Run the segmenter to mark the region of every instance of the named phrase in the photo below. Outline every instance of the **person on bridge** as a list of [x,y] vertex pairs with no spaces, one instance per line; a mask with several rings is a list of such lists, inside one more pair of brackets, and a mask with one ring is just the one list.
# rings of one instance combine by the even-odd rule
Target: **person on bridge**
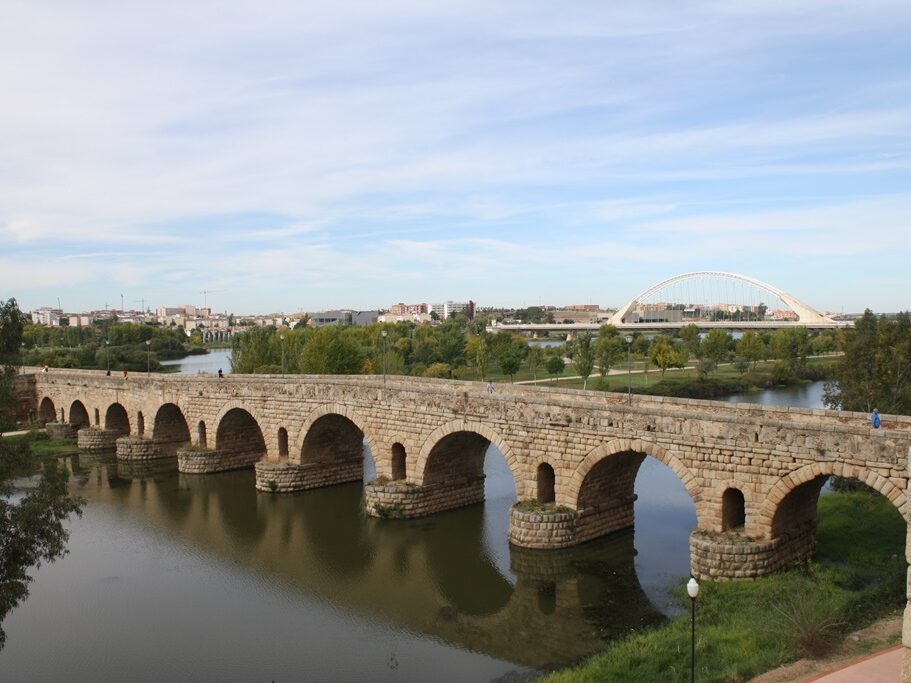
[[223,379],[224,375],[223,374],[223,370],[220,368],[219,367],[218,373],[218,377],[219,379]]
[[123,378],[126,379],[127,379],[128,375],[128,373],[127,369],[124,369],[123,372]]
[[493,394],[494,390],[493,384],[489,381],[488,380],[487,387],[487,393],[489,394]]
[[877,408],[874,408],[872,412],[870,417],[871,421],[871,427],[874,429],[879,429],[881,426],[881,420],[880,415]]

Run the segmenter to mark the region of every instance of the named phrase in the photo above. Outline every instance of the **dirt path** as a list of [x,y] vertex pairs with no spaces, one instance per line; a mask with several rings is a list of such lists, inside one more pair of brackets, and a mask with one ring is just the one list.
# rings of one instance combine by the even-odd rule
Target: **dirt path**
[[901,639],[902,615],[899,613],[880,620],[865,628],[852,633],[827,657],[813,660],[807,659],[799,660],[792,664],[772,670],[753,679],[751,683],[789,683],[801,681],[837,668],[843,664],[868,654],[899,644]]

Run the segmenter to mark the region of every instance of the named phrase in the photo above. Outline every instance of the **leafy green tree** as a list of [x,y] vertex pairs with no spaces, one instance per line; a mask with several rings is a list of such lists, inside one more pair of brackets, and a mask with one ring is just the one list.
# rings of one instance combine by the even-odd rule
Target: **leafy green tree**
[[697,358],[701,358],[702,346],[699,327],[695,324],[691,323],[681,328],[679,334],[684,346],[690,357]]
[[466,353],[468,357],[473,359],[475,366],[477,367],[480,378],[486,378],[489,359],[489,351],[484,332],[476,336],[472,336],[468,341],[466,345]]
[[806,367],[806,360],[810,350],[810,339],[806,328],[801,326],[779,330],[773,334],[771,342],[771,352],[773,357],[783,362],[789,369],[792,375],[796,375]]
[[611,367],[622,359],[624,351],[622,339],[615,335],[607,336],[601,336],[599,332],[599,337],[595,345],[595,349],[599,372],[602,378],[606,377]]
[[731,335],[725,330],[717,328],[712,328],[703,340],[701,346],[701,357],[708,358],[713,361],[716,365],[726,359],[730,351],[731,343]]
[[0,435],[6,429],[15,426],[15,417],[18,400],[15,390],[15,379],[18,367],[21,363],[22,336],[25,318],[21,312],[15,299],[11,298],[0,304]]
[[548,358],[545,365],[547,371],[551,376],[553,381],[556,377],[558,375],[562,374],[565,368],[565,362],[562,356],[558,355],[553,355]]
[[449,378],[451,375],[451,369],[449,365],[445,363],[434,363],[423,371],[422,376],[432,378]]
[[594,367],[595,357],[595,352],[591,334],[583,332],[578,335],[573,350],[572,361],[577,373],[583,378],[583,389],[587,389],[587,381]]
[[760,336],[751,330],[747,330],[736,343],[735,347],[738,354],[750,363],[754,370],[757,362],[765,357],[765,346]]
[[522,359],[518,352],[514,350],[509,350],[500,355],[498,361],[501,371],[510,377],[511,382],[514,380],[514,376],[521,366]]
[[683,367],[687,359],[687,352],[676,349],[669,338],[663,337],[656,337],[651,346],[649,354],[649,361],[660,369],[662,378],[669,367]]
[[527,363],[529,368],[532,372],[535,383],[537,380],[537,370],[543,365],[545,356],[543,349],[539,345],[535,345],[530,348],[526,358]]
[[877,317],[868,309],[862,317],[855,321],[854,327],[843,331],[840,337],[840,345],[844,354],[837,365],[834,381],[827,383],[824,396],[825,403],[830,407],[869,412],[875,407],[884,413],[911,414],[911,319],[907,312],[901,313],[891,320],[883,316]]
[[359,374],[366,359],[366,355],[355,341],[353,335],[349,334],[347,329],[332,325],[322,327],[314,331],[304,346],[300,359],[301,371],[306,374]]

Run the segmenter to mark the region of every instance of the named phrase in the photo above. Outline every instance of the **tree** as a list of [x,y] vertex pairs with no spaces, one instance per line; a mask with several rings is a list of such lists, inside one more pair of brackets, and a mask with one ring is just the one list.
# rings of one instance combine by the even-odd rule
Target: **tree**
[[537,370],[544,362],[545,355],[543,350],[539,345],[535,345],[530,348],[526,358],[529,369],[532,371],[535,384],[537,380]]
[[611,367],[621,359],[624,350],[621,339],[617,336],[601,336],[599,332],[599,338],[595,345],[595,350],[600,376],[603,378],[607,375]]
[[736,351],[742,358],[750,362],[754,370],[757,362],[765,357],[765,347],[761,338],[753,330],[747,330],[736,344]]
[[651,346],[649,354],[649,361],[660,369],[662,378],[664,377],[667,368],[672,367],[683,367],[687,359],[687,354],[676,349],[668,338],[661,337],[656,337]]
[[483,332],[477,336],[473,336],[467,341],[465,352],[467,356],[475,362],[480,378],[486,378],[489,358],[487,341],[485,337],[485,333]]
[[15,391],[15,379],[18,367],[21,363],[21,348],[23,330],[25,319],[13,297],[0,304],[0,433],[9,428],[15,426],[15,417],[18,404],[18,398]]
[[702,342],[702,350],[701,357],[708,358],[713,361],[716,365],[726,359],[730,350],[731,340],[730,334],[725,330],[717,328],[713,328],[708,334]]
[[565,361],[560,355],[553,355],[546,362],[545,367],[547,371],[552,377],[552,381],[560,374],[565,370]]
[[681,328],[679,334],[685,348],[690,356],[694,358],[700,358],[702,351],[701,340],[699,327],[695,324],[691,323]]
[[826,384],[824,400],[829,407],[869,412],[875,407],[884,413],[911,414],[911,319],[907,312],[898,314],[892,321],[884,316],[877,317],[868,309],[855,323],[852,329],[844,330],[840,336],[840,345],[844,354],[836,367],[835,380]]
[[365,359],[365,355],[360,347],[346,329],[335,326],[325,326],[316,330],[304,346],[300,361],[302,371],[306,374],[359,374]]
[[583,379],[583,389],[587,389],[587,380],[593,370],[595,358],[595,351],[592,342],[592,335],[588,333],[580,333],[574,346],[572,361],[577,372]]
[[510,377],[510,381],[512,382],[515,374],[521,366],[522,359],[516,351],[511,350],[502,354],[498,360],[501,371]]
[[771,345],[772,356],[783,362],[793,376],[805,368],[806,360],[810,350],[810,341],[808,333],[805,327],[799,327],[779,330],[772,336]]

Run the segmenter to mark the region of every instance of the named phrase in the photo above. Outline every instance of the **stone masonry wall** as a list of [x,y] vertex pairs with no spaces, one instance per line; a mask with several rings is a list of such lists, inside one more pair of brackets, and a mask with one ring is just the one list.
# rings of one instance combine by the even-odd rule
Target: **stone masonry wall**
[[514,506],[510,510],[509,533],[509,543],[519,547],[533,549],[557,549],[578,545],[576,533],[576,513],[570,510],[550,509],[540,509],[524,510]]
[[253,466],[265,454],[252,451],[241,451],[237,452],[218,450],[187,450],[177,449],[178,472],[186,474],[206,474],[246,468]]
[[299,465],[283,462],[260,461],[255,464],[256,478],[255,488],[260,492],[289,493],[363,480],[363,457],[359,454],[357,458],[335,459],[324,462]]
[[134,460],[138,461],[154,459],[161,456],[155,444],[149,438],[137,436],[124,436],[116,439],[116,457],[120,460]]
[[53,439],[62,438],[73,438],[76,434],[76,428],[71,424],[64,422],[50,422],[46,424],[45,428],[49,437]]
[[392,482],[380,484],[368,484],[364,486],[365,509],[368,516],[399,518],[415,518],[484,501],[484,476],[459,480],[445,484],[432,484],[424,486],[410,485],[404,482]]
[[749,579],[767,575],[792,565],[808,561],[813,557],[816,547],[816,524],[806,524],[799,528],[792,528],[788,534],[770,540],[754,541],[736,533],[709,534],[695,529],[690,540],[692,575],[701,580]]
[[103,450],[114,450],[116,446],[116,441],[120,436],[119,432],[107,430],[95,427],[81,428],[77,433],[77,445],[79,449],[88,451]]

